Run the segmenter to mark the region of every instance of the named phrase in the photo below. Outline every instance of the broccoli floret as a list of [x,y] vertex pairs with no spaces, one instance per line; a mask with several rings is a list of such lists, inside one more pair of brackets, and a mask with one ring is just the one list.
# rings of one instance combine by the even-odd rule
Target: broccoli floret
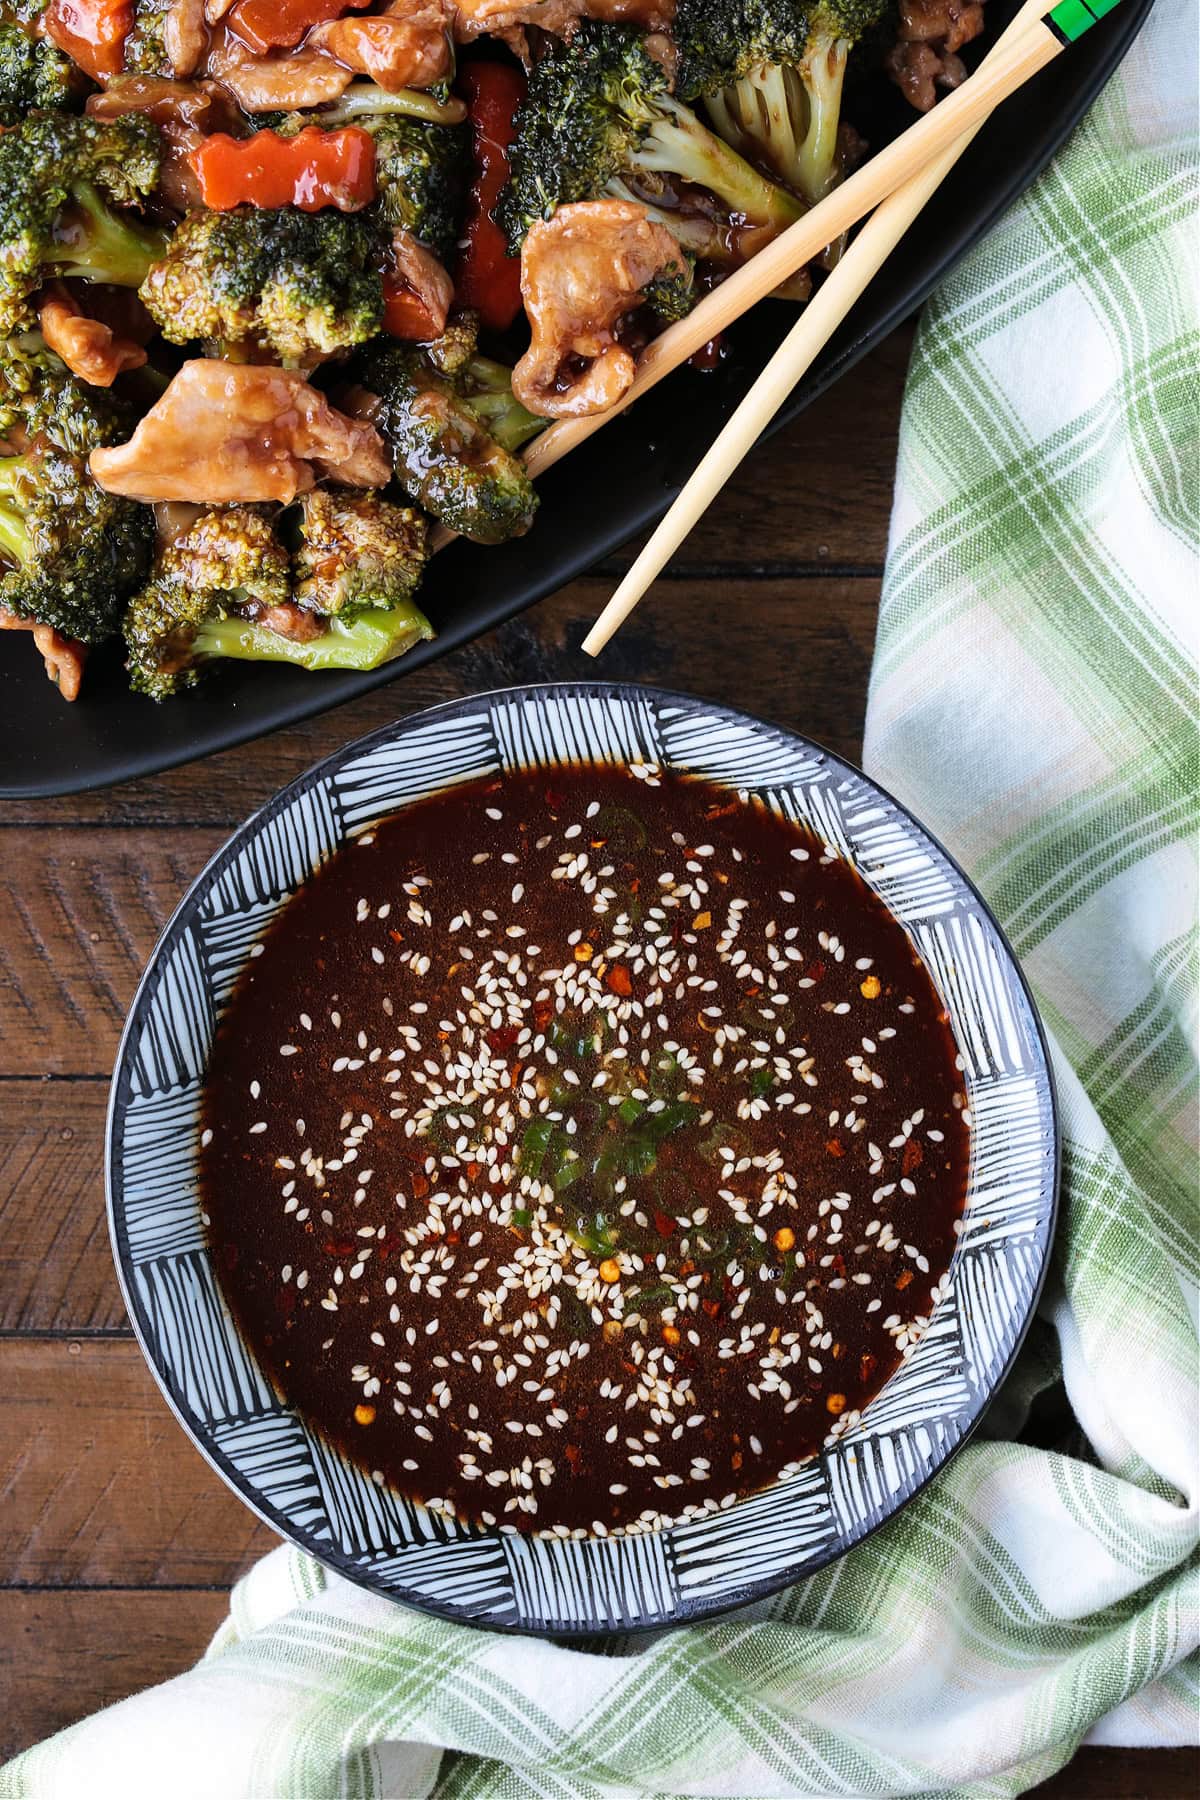
[[34,331],[0,344],[0,436],[22,446],[22,454],[0,458],[0,554],[7,565],[0,575],[0,607],[87,643],[95,643],[116,629],[124,596],[144,577],[152,551],[153,515],[149,509],[103,491],[89,475],[86,458],[91,449],[124,441],[134,425],[130,407],[109,390],[94,389],[76,379]]
[[680,55],[678,91],[690,99],[704,95],[707,113],[719,134],[741,153],[765,165],[811,204],[820,199],[839,178],[838,137],[843,81],[850,50],[885,12],[888,0],[820,0],[814,5],[798,0],[682,0],[672,30]]
[[88,85],[81,72],[71,60],[48,39],[39,38],[14,19],[0,17],[0,124],[7,126],[18,125],[33,108],[47,111],[70,110],[78,106]]
[[693,286],[693,272],[691,260],[686,258],[683,269],[669,269],[659,273],[642,291],[642,301],[663,324],[673,323],[687,315],[695,302],[696,296]]
[[511,176],[495,211],[515,255],[531,223],[550,216],[563,202],[595,199],[624,181],[638,197],[665,191],[670,204],[663,216],[672,224],[675,209],[686,215],[693,198],[700,212],[710,217],[715,203],[727,231],[747,227],[772,234],[795,222],[803,210],[795,197],[757,171],[671,94],[669,75],[636,34],[608,24],[583,19],[568,44],[555,39],[531,71],[527,93],[516,116],[516,136],[509,153]]
[[310,214],[294,208],[267,209],[243,206],[224,212],[195,211],[182,220],[163,258],[150,270],[140,290],[142,299],[169,342],[212,340],[224,346],[251,343],[267,346],[284,362],[294,364],[364,342],[379,330],[382,316],[382,247],[376,222],[360,214],[346,214],[331,208]]
[[30,297],[47,279],[67,276],[137,288],[165,244],[164,235],[132,214],[113,209],[134,205],[157,186],[160,149],[159,128],[145,115],[131,114],[107,122],[62,113],[31,115],[0,136],[0,334],[9,335],[35,323]]
[[133,25],[125,40],[123,48],[123,67],[127,73],[169,79],[173,78],[173,68],[165,43],[165,29],[171,0],[135,0]]
[[360,116],[354,123],[372,134],[376,148],[376,178],[380,194],[376,210],[389,231],[402,227],[445,260],[455,243],[470,171],[471,134],[468,126],[433,125],[395,113]]
[[150,580],[131,600],[123,623],[131,688],[159,699],[195,682],[205,653],[197,643],[200,632],[233,619],[240,629],[250,614],[287,601],[290,589],[288,554],[264,513],[247,505],[208,510],[159,551]]
[[7,439],[25,442],[22,454],[0,458],[0,553],[6,565],[0,576],[0,607],[25,619],[48,624],[83,643],[96,643],[116,629],[124,596],[144,575],[151,558],[154,518],[149,509],[100,489],[88,472],[87,454],[92,448],[122,441],[132,426],[127,409],[107,392],[88,389],[32,333],[0,348],[0,427]]
[[[292,568],[287,549],[264,510],[243,506],[209,509],[159,554],[150,581],[130,601],[124,625],[130,686],[160,701],[195,683],[207,665],[218,659],[292,662],[309,669],[372,669],[434,633],[410,597],[424,564],[424,531],[419,519],[370,495],[338,496],[326,513],[307,496],[296,565],[302,584],[317,583],[322,601],[338,603],[336,611],[314,606],[315,589],[306,601],[292,591]],[[343,585],[316,565],[317,539],[310,559],[304,547],[309,519],[325,518],[329,552],[345,576]],[[344,561],[369,542],[376,548],[374,580],[350,593],[355,577]],[[270,609],[292,601],[300,630],[290,637],[272,628]]]
[[300,544],[293,561],[297,583],[293,595],[300,604],[348,623],[365,610],[386,611],[409,604],[419,585],[428,553],[426,525],[419,512],[394,504],[373,493],[315,489],[300,501]]
[[47,444],[21,457],[0,458],[0,551],[11,565],[0,577],[0,607],[25,619],[48,624],[68,636],[88,644],[100,641],[117,629],[123,598],[144,575],[153,549],[153,515],[146,507],[104,491],[90,478],[85,459],[67,456]]
[[378,399],[371,417],[389,445],[398,482],[426,511],[454,531],[478,543],[497,544],[529,530],[538,500],[528,473],[512,451],[543,425],[512,399],[509,370],[470,351],[474,326],[461,320],[453,324],[445,339],[426,347],[382,342],[361,353],[353,372],[355,381]]
[[136,414],[126,398],[114,390],[97,388],[75,377],[60,358],[48,348],[40,332],[33,329],[0,342],[0,437],[9,438],[19,429],[26,440],[44,437],[69,456],[85,456],[94,448],[116,444],[126,440],[136,424]]

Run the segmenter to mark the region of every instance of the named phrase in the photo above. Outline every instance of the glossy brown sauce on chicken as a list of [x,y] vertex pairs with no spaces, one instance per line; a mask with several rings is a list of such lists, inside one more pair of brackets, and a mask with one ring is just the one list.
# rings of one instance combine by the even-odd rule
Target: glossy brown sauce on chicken
[[320,869],[280,914],[237,988],[217,1034],[206,1087],[202,1190],[220,1280],[243,1331],[284,1396],[367,1470],[441,1512],[522,1531],[644,1530],[711,1511],[776,1479],[848,1429],[923,1332],[951,1257],[965,1189],[970,1123],[946,1013],[908,938],[850,867],[795,824],[724,789],[647,769],[571,766],[466,784],[382,822]]

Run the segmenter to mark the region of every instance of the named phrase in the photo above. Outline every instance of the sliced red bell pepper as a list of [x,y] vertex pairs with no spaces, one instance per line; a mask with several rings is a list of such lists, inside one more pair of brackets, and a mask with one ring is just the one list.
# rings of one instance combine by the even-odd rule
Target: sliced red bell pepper
[[428,342],[439,336],[439,324],[420,295],[398,274],[386,274],[383,278],[384,308],[382,323],[384,331],[397,338],[419,342]]
[[465,210],[464,243],[456,275],[456,298],[461,305],[476,309],[484,326],[495,331],[507,330],[521,309],[519,258],[509,256],[504,236],[491,214],[509,174],[507,150],[514,136],[514,114],[525,94],[525,77],[515,66],[479,60],[462,68],[456,87],[467,103],[473,131],[475,171]]
[[260,55],[274,48],[290,48],[298,44],[313,26],[339,18],[348,10],[356,10],[371,4],[373,0],[237,0],[227,18],[238,36]]
[[124,44],[134,22],[134,10],[131,0],[50,0],[44,18],[45,34],[94,79],[99,81],[121,72],[123,66]]
[[289,139],[264,129],[241,141],[221,132],[208,136],[190,153],[189,160],[199,179],[204,205],[213,210],[230,210],[244,203],[266,208],[293,206],[310,213],[331,205],[347,212],[360,209],[376,198],[375,141],[371,134],[355,126],[328,131],[310,125]]

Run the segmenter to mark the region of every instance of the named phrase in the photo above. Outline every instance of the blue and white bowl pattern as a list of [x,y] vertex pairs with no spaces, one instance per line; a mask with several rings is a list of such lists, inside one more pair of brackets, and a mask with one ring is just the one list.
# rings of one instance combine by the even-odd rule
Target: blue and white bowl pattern
[[[512,689],[418,713],[347,748],[293,783],[242,828],[200,876],[167,927],[134,1000],[119,1055],[110,1108],[107,1161],[110,1225],[127,1304],[144,1351],[182,1424],[225,1479],[277,1530],[350,1578],[411,1605],[490,1627],[567,1635],[666,1625],[731,1607],[783,1586],[838,1555],[895,1512],[963,1443],[1005,1374],[1032,1314],[1047,1263],[1055,1216],[1058,1148],[1053,1091],[1038,1022],[1022,978],[987,908],[946,854],[897,803],[852,767],[801,737],[713,705],[645,688],[590,683]],[[450,1521],[374,1482],[283,1404],[240,1337],[213,1275],[196,1180],[202,1082],[216,1021],[256,942],[297,887],[346,840],[424,795],[502,770],[582,759],[687,771],[757,796],[852,863],[911,935],[947,1007],[960,1049],[974,1132],[963,1230],[929,1328],[860,1418],[793,1476],[721,1513],[652,1533],[581,1540],[518,1537]]]

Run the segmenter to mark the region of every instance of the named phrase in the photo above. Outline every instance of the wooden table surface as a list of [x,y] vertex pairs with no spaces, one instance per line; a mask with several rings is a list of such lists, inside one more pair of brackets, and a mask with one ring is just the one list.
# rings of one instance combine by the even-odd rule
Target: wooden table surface
[[[0,806],[0,1757],[195,1660],[224,1614],[229,1584],[275,1540],[197,1455],[161,1399],[131,1336],[111,1262],[104,1213],[101,1142],[108,1083],[125,1009],[157,935],[188,883],[243,817],[319,756],[404,712],[459,695],[523,680],[580,677],[596,669],[576,647],[624,559],[618,559],[487,638],[326,717],[165,776],[94,795]],[[858,758],[890,503],[901,387],[911,336],[899,332],[800,421],[758,453],[603,659],[604,674],[679,687],[802,729],[850,758]],[[1087,1751],[1042,1792],[1060,1797],[1183,1796],[1197,1790],[1189,1755]]]

